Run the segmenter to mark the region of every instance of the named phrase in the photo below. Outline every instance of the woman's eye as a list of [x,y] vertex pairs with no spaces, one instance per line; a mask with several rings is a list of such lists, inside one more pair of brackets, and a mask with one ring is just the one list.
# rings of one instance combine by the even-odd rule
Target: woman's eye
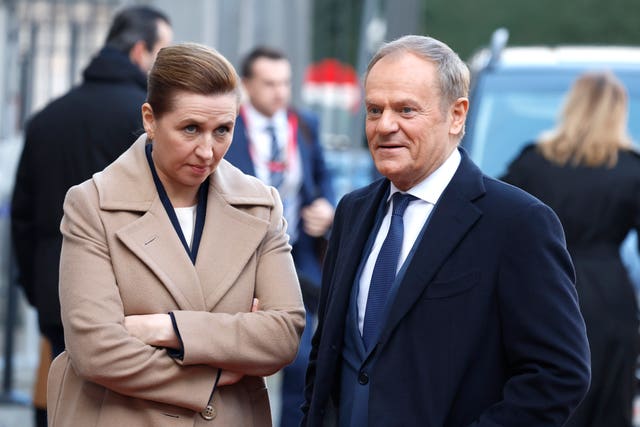
[[187,134],[195,134],[197,131],[197,126],[193,125],[189,125],[185,127],[184,130]]

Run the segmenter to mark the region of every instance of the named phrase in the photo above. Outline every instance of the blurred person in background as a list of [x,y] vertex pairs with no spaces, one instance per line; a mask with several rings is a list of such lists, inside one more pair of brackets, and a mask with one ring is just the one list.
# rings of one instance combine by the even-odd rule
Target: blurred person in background
[[618,79],[610,72],[592,72],[579,77],[569,92],[556,129],[542,135],[536,143],[527,146],[511,164],[503,180],[525,190],[550,206],[559,216],[566,235],[567,245],[575,266],[580,307],[586,323],[591,353],[592,380],[589,392],[567,425],[574,427],[629,427],[632,423],[632,406],[635,390],[635,370],[639,347],[637,298],[619,254],[620,245],[630,230],[640,230],[640,156],[632,147],[627,131],[628,101],[626,90]]
[[281,427],[298,427],[302,415],[300,408],[303,401],[304,378],[310,350],[314,316],[316,312],[320,286],[322,257],[325,246],[325,237],[332,223],[334,208],[334,192],[331,178],[326,167],[320,139],[318,118],[310,112],[292,109],[289,105],[291,100],[291,64],[283,53],[270,47],[256,47],[246,56],[241,66],[242,81],[248,101],[241,107],[232,144],[225,158],[244,172],[257,177],[267,184],[276,187],[283,201],[294,261],[301,285],[307,313],[307,323],[296,360],[282,371],[282,392]]
[[132,426],[206,425],[272,427],[265,376],[273,374],[295,358],[306,319],[278,192],[255,178],[244,174],[223,159],[232,139],[240,98],[239,79],[231,64],[216,51],[198,44],[181,44],[161,49],[150,73],[147,102],[141,106],[145,132],[117,161],[67,193],[61,227],[63,239],[60,267],[60,295],[66,350],[52,362],[48,386],[48,406],[50,427],[81,426],[123,427]]
[[70,187],[83,181],[112,162],[130,146],[142,130],[140,107],[146,98],[146,84],[147,74],[159,49],[171,43],[172,32],[168,19],[163,13],[145,6],[137,6],[122,10],[114,19],[103,47],[84,71],[82,83],[48,105],[30,119],[26,126],[24,147],[19,163],[12,203],[12,236],[19,269],[19,282],[25,290],[29,301],[37,308],[41,332],[50,340],[54,356],[64,349],[63,335],[58,298],[58,266],[62,237],[59,230],[64,196]]
[[[157,10],[143,5],[123,9],[113,19],[104,46],[91,61],[83,73],[83,82],[33,116],[26,125],[24,146],[18,167],[11,207],[11,232],[19,273],[18,281],[25,291],[28,300],[37,310],[40,333],[50,341],[53,357],[64,351],[64,341],[58,294],[58,274],[62,238],[59,227],[63,212],[62,207],[65,194],[70,187],[83,181],[112,162],[130,146],[142,129],[140,108],[146,97],[146,84],[147,74],[159,49],[169,44],[173,38],[168,16]],[[38,411],[38,425],[44,425],[45,410]]]
[[551,209],[523,191],[484,175],[458,145],[463,135],[468,106],[469,70],[452,49],[434,38],[419,36],[406,36],[383,45],[369,62],[365,79],[365,131],[373,161],[384,178],[344,196],[337,207],[323,271],[322,290],[305,391],[304,426],[502,427],[561,427],[587,391],[589,377],[589,355],[584,323],[579,311],[570,256],[566,250],[560,223]]

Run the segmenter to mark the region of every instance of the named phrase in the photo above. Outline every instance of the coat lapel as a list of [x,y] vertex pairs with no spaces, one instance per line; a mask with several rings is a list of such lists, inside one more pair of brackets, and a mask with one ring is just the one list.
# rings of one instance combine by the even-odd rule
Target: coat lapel
[[116,231],[116,235],[126,247],[152,271],[172,296],[180,309],[200,310],[204,308],[204,301],[196,272],[171,223],[157,193],[145,155],[146,135],[142,135],[120,158],[102,172],[95,175],[94,180],[98,189],[101,209],[115,211],[141,212],[141,216]]
[[210,179],[205,226],[196,261],[196,271],[202,281],[201,286],[207,308],[212,310],[234,284],[239,276],[256,253],[269,228],[270,213],[273,212],[274,199],[268,187],[264,186],[257,178],[249,177],[223,159]]
[[198,277],[192,263],[168,217],[159,197],[156,198],[149,210],[136,221],[117,231],[117,235],[120,239],[132,252],[136,256],[149,267],[160,280],[178,304],[181,309],[204,310],[204,300]]
[[456,173],[435,207],[424,234],[423,238],[419,243],[415,254],[408,267],[395,299],[390,309],[388,317],[380,337],[381,346],[386,343],[394,329],[427,287],[440,267],[475,223],[481,217],[482,213],[472,201],[484,193],[484,186],[482,182],[482,173],[468,158],[462,149],[462,161]]
[[226,293],[246,266],[262,241],[268,229],[269,223],[266,219],[261,219],[249,214],[234,206],[245,204],[270,206],[274,203],[266,196],[256,198],[250,201],[234,195],[234,192],[226,192],[220,185],[220,176],[216,176],[210,186],[205,224],[196,262],[197,275],[203,280],[202,287],[206,304],[209,309],[214,308],[216,304]]
[[[333,275],[336,281],[328,298],[329,302],[326,319],[337,319],[340,323],[344,321],[356,275],[362,259],[366,243],[375,224],[376,213],[383,197],[386,193],[389,184],[387,180],[380,180],[373,184],[370,191],[364,191],[356,197],[351,205],[344,207],[349,216],[343,223],[349,224],[350,230],[340,230],[342,234],[348,236],[340,242],[341,246]],[[344,332],[343,324],[334,325],[333,330]]]
[[205,222],[195,267],[183,246],[163,206],[154,184],[144,151],[147,136],[143,134],[125,154],[105,170],[94,177],[100,196],[101,208],[106,210],[142,212],[141,216],[118,230],[115,234],[130,251],[150,268],[174,298],[180,309],[199,310],[209,310],[229,289],[255,252],[267,231],[269,224],[267,216],[261,218],[246,211],[242,206],[253,208],[258,206],[273,207],[273,199],[268,189],[256,179],[248,178],[224,159],[210,178]]

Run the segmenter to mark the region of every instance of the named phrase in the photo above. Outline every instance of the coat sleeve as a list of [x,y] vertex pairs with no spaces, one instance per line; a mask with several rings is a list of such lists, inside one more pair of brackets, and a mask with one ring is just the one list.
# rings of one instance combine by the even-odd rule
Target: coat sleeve
[[565,247],[563,230],[557,217],[549,207],[536,201],[518,211],[506,225],[508,229],[501,259],[498,281],[499,314],[507,362],[506,371],[509,376],[503,388],[503,400],[488,408],[473,426],[519,425],[562,426],[586,394],[590,379],[590,357],[584,321],[579,310],[573,266]]
[[312,339],[312,346],[307,367],[304,391],[304,401],[301,407],[303,414],[301,425],[306,426],[308,422],[309,413],[314,394],[316,387],[316,373],[318,356],[326,318],[327,305],[333,282],[332,278],[334,273],[336,259],[338,255],[338,238],[341,234],[342,226],[341,228],[345,199],[344,197],[336,209],[334,224],[332,231],[332,236],[329,240],[329,244],[323,266],[323,274],[318,311],[318,324]]
[[217,372],[215,368],[203,365],[191,366],[181,366],[163,349],[152,347],[130,335],[124,326],[124,310],[113,269],[105,230],[99,214],[97,191],[91,181],[73,188],[68,192],[64,205],[64,215],[61,225],[63,241],[60,270],[60,298],[67,351],[74,369],[79,376],[126,396],[164,403],[202,412],[207,405]]
[[20,158],[17,170],[11,205],[11,234],[13,247],[18,268],[18,282],[23,288],[30,305],[36,306],[36,301],[33,274],[34,255],[35,251],[34,243],[36,239],[35,220],[36,210],[33,204],[33,174],[31,173],[29,132]]
[[206,364],[233,371],[256,376],[266,376],[274,373],[294,360],[305,323],[305,313],[286,231],[286,226],[282,216],[282,206],[277,191],[271,187],[272,196],[275,202],[270,217],[268,230],[257,251],[257,268],[255,278],[255,297],[259,299],[259,311],[252,313],[214,313],[199,311],[172,311],[182,340],[184,353],[182,363],[186,365]]

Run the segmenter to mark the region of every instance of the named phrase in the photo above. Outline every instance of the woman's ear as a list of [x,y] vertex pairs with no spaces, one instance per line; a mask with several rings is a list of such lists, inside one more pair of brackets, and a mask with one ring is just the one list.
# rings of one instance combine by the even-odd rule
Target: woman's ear
[[148,138],[153,140],[155,132],[155,127],[156,123],[152,108],[150,104],[145,102],[142,106],[141,109],[143,125]]

